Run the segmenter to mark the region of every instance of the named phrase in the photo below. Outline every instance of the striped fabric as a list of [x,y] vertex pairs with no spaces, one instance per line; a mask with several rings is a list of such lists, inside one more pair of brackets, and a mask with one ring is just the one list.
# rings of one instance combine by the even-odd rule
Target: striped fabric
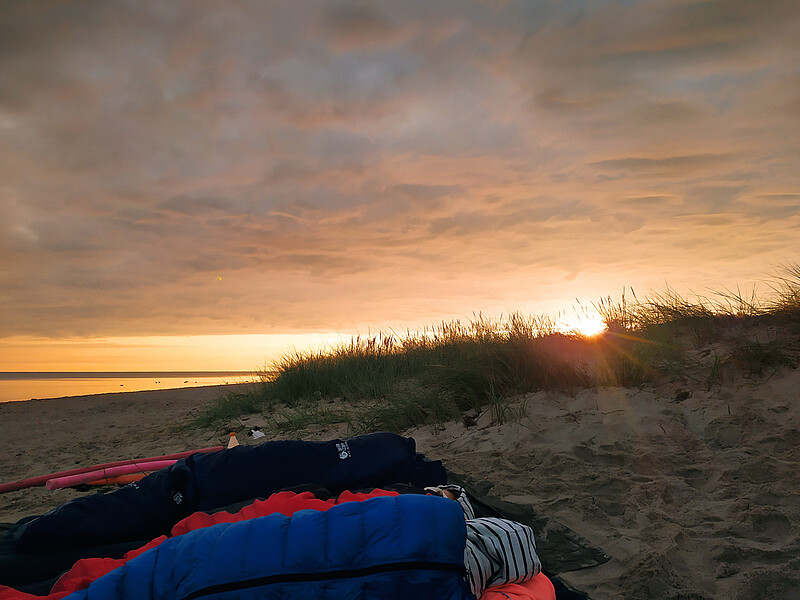
[[460,504],[467,520],[475,518],[475,513],[471,503],[468,498],[467,494],[463,487],[453,484],[447,484],[438,486],[441,489],[447,490],[454,496],[456,501]]
[[476,518],[466,520],[467,532],[467,541],[465,551],[465,562],[468,583],[473,594],[477,597],[488,587],[504,583],[528,581],[541,571],[541,564],[536,553],[534,534],[530,527],[513,521],[497,518]]
[[520,583],[528,581],[541,572],[541,564],[536,552],[534,533],[530,527],[510,520],[489,517],[475,518],[475,511],[463,487],[451,484],[425,488],[430,493],[443,496],[445,490],[460,504],[465,516],[467,531],[467,539],[465,553],[466,578],[473,594],[478,598],[486,588],[506,583]]

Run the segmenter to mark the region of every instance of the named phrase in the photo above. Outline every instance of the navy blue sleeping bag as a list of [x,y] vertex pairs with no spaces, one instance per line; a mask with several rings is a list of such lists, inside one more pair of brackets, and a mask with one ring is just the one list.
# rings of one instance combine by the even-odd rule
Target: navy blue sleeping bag
[[63,549],[81,545],[114,543],[129,540],[149,539],[167,533],[176,522],[198,510],[209,511],[235,503],[269,495],[281,489],[309,483],[321,485],[334,494],[350,489],[405,483],[420,487],[446,483],[446,473],[440,462],[428,460],[416,452],[414,439],[383,432],[341,440],[317,442],[291,440],[266,442],[256,446],[240,446],[214,453],[193,455],[114,492],[76,498],[21,526],[14,534],[15,547],[24,552]]
[[421,600],[474,600],[463,577],[466,528],[462,510],[458,503],[436,496],[402,495],[341,504],[326,511],[303,510],[290,517],[277,514],[242,522],[216,525],[169,539],[91,584],[89,588],[68,596],[68,600],[246,600],[265,599],[374,600],[390,598]]

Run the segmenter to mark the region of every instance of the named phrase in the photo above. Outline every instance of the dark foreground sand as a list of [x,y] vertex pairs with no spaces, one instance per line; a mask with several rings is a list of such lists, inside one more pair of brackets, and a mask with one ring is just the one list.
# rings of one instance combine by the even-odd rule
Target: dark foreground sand
[[[487,413],[472,428],[458,422],[439,429],[422,428],[405,433],[416,438],[419,449],[454,470],[493,483],[495,496],[532,505],[541,513],[565,524],[613,557],[604,565],[564,574],[562,578],[596,600],[661,598],[666,599],[800,599],[800,370],[784,370],[761,382],[738,378],[712,394],[702,388],[667,384],[639,389],[618,388],[580,391],[573,395],[541,393],[524,397],[512,407],[521,418],[503,425],[493,424]],[[181,430],[174,425],[188,423],[199,407],[221,394],[224,387],[150,391],[0,404],[0,482],[112,460],[155,455],[225,443],[225,429]],[[0,495],[0,522],[42,512],[80,493],[69,490],[51,491],[35,488]],[[264,420],[259,414],[241,419],[239,440],[254,444],[245,431]],[[341,429],[306,433],[306,438],[327,439],[348,434]]]

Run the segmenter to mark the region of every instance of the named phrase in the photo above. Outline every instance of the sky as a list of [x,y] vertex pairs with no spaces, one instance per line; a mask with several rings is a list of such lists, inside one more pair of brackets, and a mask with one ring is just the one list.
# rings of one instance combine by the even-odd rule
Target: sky
[[685,293],[752,285],[800,256],[800,2],[735,0],[321,1],[6,0],[0,13],[0,370],[252,369],[284,351],[344,335],[410,329],[474,315],[532,314],[569,315],[629,286],[638,292],[670,288]]

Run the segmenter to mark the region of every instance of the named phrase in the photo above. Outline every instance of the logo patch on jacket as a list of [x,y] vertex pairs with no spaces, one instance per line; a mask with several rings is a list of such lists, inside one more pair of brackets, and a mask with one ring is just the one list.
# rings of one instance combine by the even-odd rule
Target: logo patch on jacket
[[338,442],[336,446],[338,453],[339,458],[343,460],[348,458],[351,456],[349,446],[347,442]]

